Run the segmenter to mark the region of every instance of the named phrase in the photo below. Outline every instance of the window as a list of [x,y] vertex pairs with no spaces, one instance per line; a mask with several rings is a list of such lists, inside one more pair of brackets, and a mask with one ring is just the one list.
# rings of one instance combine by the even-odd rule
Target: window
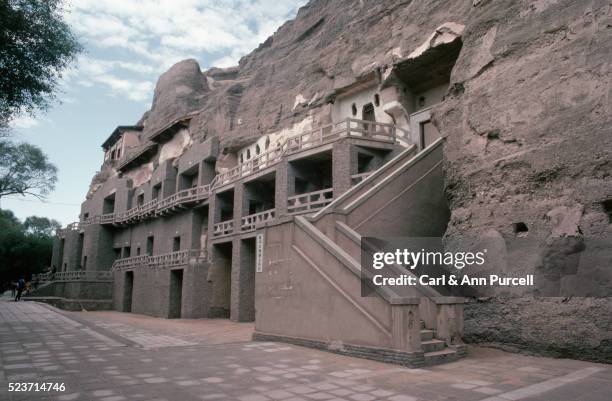
[[154,238],[153,236],[149,236],[148,238],[147,236],[146,253],[148,256],[152,256],[153,255],[154,243]]
[[267,150],[269,148],[270,144],[270,138],[268,137],[266,137],[265,144],[265,149]]
[[180,236],[177,236],[173,238],[173,243],[172,252],[176,252],[180,251],[181,244],[181,240]]
[[356,116],[357,114],[357,107],[355,103],[353,103],[351,107],[352,116]]
[[246,153],[246,157],[248,161],[251,157],[251,154],[250,149],[247,149]]
[[161,192],[161,183],[156,185],[152,188],[152,198],[155,199],[159,199]]
[[377,107],[381,106],[380,105],[380,98],[379,94],[375,94],[374,97],[374,105]]
[[256,155],[259,155],[261,151],[260,146],[257,144],[255,149]]

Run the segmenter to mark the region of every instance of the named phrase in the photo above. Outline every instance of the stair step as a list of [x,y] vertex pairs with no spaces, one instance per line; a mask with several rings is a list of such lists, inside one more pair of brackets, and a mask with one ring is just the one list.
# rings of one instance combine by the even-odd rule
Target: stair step
[[431,330],[424,329],[420,331],[421,337],[421,341],[425,341],[432,340],[434,337],[434,332],[435,331]]
[[425,362],[425,366],[432,366],[441,364],[455,361],[460,359],[460,355],[455,349],[451,348],[446,348],[439,351],[429,352],[424,353]]
[[431,339],[433,340],[422,341],[421,344],[424,353],[428,353],[441,351],[445,349],[446,345],[447,344],[443,341],[435,339]]

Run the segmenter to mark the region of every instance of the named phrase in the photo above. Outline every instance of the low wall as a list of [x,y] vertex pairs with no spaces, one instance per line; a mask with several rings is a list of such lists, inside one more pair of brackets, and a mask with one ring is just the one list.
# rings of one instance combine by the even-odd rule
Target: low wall
[[256,274],[256,317],[255,321],[256,329],[255,338],[283,341],[325,349],[341,353],[385,361],[399,363],[412,367],[422,366],[423,356],[420,346],[420,325],[418,315],[418,300],[413,304],[392,305],[380,296],[360,297],[361,282],[359,276],[352,271],[332,252],[315,242],[304,229],[291,221],[268,227],[265,232],[265,246],[262,272]]
[[55,281],[42,285],[38,289],[31,291],[29,295],[23,299],[48,303],[59,308],[69,310],[110,310],[112,305],[112,298],[113,284],[111,281],[85,280],[77,280],[73,281]]

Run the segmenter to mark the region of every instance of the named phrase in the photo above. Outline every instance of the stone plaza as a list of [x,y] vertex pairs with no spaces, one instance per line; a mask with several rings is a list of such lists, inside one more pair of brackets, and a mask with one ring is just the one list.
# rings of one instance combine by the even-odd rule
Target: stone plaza
[[[240,401],[306,401],[310,400],[347,401],[570,401],[608,401],[612,392],[612,368],[608,365],[570,360],[525,356],[477,347],[470,347],[470,358],[426,369],[411,369],[285,344],[250,341],[253,324],[231,322],[219,319],[171,320],[118,312],[66,312],[35,302],[14,303],[2,296],[0,303],[0,399],[10,401],[28,400],[149,401],[235,400]],[[65,384],[65,392],[8,392],[8,382],[51,382]]]

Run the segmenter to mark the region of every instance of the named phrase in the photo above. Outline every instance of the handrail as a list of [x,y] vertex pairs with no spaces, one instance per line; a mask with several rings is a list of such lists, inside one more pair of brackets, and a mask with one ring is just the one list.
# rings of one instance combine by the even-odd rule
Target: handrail
[[270,209],[264,211],[252,214],[242,217],[241,222],[241,228],[244,230],[248,230],[255,229],[257,225],[270,221],[274,219],[276,214],[276,209]]
[[82,270],[78,271],[73,271],[57,272],[53,274],[51,280],[54,281],[63,281],[84,280],[88,280],[107,281],[112,280],[112,274],[108,271],[95,271]]
[[225,220],[227,221],[220,222],[213,225],[213,236],[219,236],[232,234],[234,231],[234,224],[233,220]]
[[[69,230],[81,229],[87,225],[96,223],[105,224],[121,224],[146,217],[153,213],[157,214],[182,204],[201,200],[210,196],[214,189],[230,183],[278,163],[286,156],[291,154],[345,137],[375,140],[394,144],[396,140],[396,127],[392,124],[348,118],[341,121],[325,125],[319,128],[295,134],[287,137],[275,147],[260,154],[223,172],[216,174],[210,184],[182,190],[162,200],[155,199],[121,213],[115,214],[111,213],[91,217],[75,225],[68,226]],[[365,178],[365,174],[351,176],[354,185],[360,182]],[[134,154],[143,152],[154,143],[137,150]],[[300,203],[301,198],[292,196],[294,202]],[[58,231],[58,235],[64,235],[65,231]],[[125,155],[131,159],[132,154]],[[325,200],[323,207],[329,203]],[[314,209],[316,207],[310,207],[306,210]]]
[[289,213],[295,213],[317,209],[324,207],[333,201],[333,188],[325,188],[327,189],[296,195],[288,198],[287,207]]
[[363,173],[351,175],[351,184],[354,185],[358,184],[359,183],[364,180],[373,173],[372,171],[368,171]]
[[185,250],[150,256],[146,255],[137,256],[118,259],[113,262],[111,271],[135,268],[139,266],[156,267],[170,267],[184,265],[188,264],[192,259],[199,260],[207,258],[205,249],[200,250],[194,249],[188,249],[190,250]]

